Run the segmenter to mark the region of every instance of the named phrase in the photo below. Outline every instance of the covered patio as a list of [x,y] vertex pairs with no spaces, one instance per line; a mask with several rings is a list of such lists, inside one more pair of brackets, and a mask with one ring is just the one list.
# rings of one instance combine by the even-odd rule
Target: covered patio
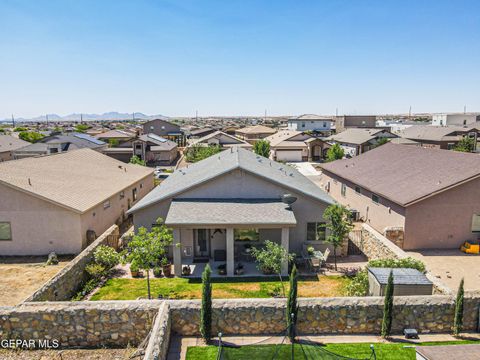
[[[290,235],[290,228],[297,224],[293,211],[279,199],[175,199],[171,204],[164,223],[173,229],[173,256],[174,272],[176,276],[182,276],[182,268],[186,265],[190,266],[192,277],[200,276],[207,262],[213,268],[212,275],[218,275],[218,266],[225,264],[225,274],[220,276],[257,276],[262,275],[249,255],[248,247],[261,245],[267,239],[281,244],[285,249],[289,249]],[[289,265],[285,262],[282,267],[282,275],[287,275]],[[243,265],[243,272],[239,273],[238,268],[239,264]]]

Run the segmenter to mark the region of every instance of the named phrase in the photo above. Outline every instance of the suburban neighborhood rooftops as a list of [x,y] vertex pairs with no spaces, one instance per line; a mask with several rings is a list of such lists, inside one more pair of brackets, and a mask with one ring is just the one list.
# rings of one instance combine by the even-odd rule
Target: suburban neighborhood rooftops
[[234,147],[212,156],[193,164],[188,167],[177,170],[129,210],[129,214],[165,199],[170,198],[192,188],[236,169],[240,169],[253,174],[291,190],[330,204],[335,202],[329,195],[295,169],[287,165],[282,164],[257,155],[250,151],[238,147]]
[[280,201],[274,201],[270,199],[175,199],[171,204],[167,216],[165,220],[165,224],[170,226],[177,225],[216,225],[224,224],[253,225],[296,225],[296,220],[292,210],[288,209],[286,204]]
[[153,169],[138,165],[128,164],[118,161],[91,149],[81,149],[73,151],[35,158],[28,158],[0,163],[0,183],[23,192],[29,193],[45,200],[73,210],[82,213],[149,175],[153,174]]
[[21,139],[8,135],[0,135],[0,153],[3,152],[12,151],[20,148],[26,146],[30,145],[30,143]]
[[273,134],[277,131],[276,130],[272,128],[262,125],[254,125],[256,126],[251,126],[243,128],[236,130],[237,133],[246,134],[269,134],[267,133]]
[[145,142],[149,142],[153,144],[155,144],[155,151],[167,150],[165,151],[167,151],[177,147],[177,143],[173,141],[164,138],[158,135],[151,133],[147,134],[144,134],[139,137],[140,140]]
[[388,278],[391,271],[394,279],[394,285],[430,285],[431,281],[422,273],[418,269],[404,268],[373,268],[369,267],[368,270],[375,278],[379,284],[384,285],[388,284]]
[[376,129],[372,128],[349,128],[344,131],[338,134],[331,136],[326,140],[332,140],[336,142],[354,144],[358,145],[363,144],[371,140],[376,138],[376,135],[385,130],[380,128]]
[[358,185],[403,206],[408,205],[419,200],[450,188],[458,184],[480,176],[480,158],[479,154],[464,153],[447,150],[432,149],[415,146],[398,145],[388,143],[351,159],[340,160],[320,165],[324,170]]
[[90,148],[93,149],[102,148],[100,147],[106,146],[106,143],[98,139],[87,134],[81,133],[72,133],[70,134],[64,134],[54,135],[48,136],[44,138],[33,144],[28,145],[19,149],[15,150],[16,153],[26,153],[47,151],[49,147],[48,143],[49,144],[63,144],[62,151],[66,151],[74,149]]
[[[229,144],[235,144],[235,145],[251,147],[251,144],[248,143],[234,136],[218,130],[194,141],[193,141],[192,145],[204,143],[213,138],[224,137],[222,138],[230,139],[226,143]],[[221,144],[225,146],[225,141]]]
[[399,132],[399,135],[404,138],[415,140],[445,141],[456,141],[461,139],[461,136],[456,133],[464,133],[472,131],[478,131],[478,129],[471,127],[449,126],[442,126],[420,125],[416,125],[404,129]]
[[[301,135],[302,133],[301,131],[289,130],[282,130],[278,132],[265,138],[265,140],[269,141],[271,147],[276,147],[280,144],[284,142],[286,142],[290,139],[298,135]],[[302,141],[301,140],[302,145],[305,146],[307,145]]]
[[113,138],[114,139],[120,138],[127,139],[133,138],[136,135],[125,131],[114,129],[95,135],[96,138],[107,139]]

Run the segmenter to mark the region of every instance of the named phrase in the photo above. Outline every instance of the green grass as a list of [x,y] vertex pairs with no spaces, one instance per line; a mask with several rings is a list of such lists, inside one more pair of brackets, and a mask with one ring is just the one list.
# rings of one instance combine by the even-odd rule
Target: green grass
[[[297,360],[320,358],[330,359],[328,357],[320,357],[326,354],[323,350],[342,356],[360,359],[369,359],[371,354],[370,343],[348,343],[346,344],[327,344],[320,349],[318,346],[304,345],[302,350],[301,346],[296,344],[294,350],[294,356]],[[398,343],[378,343],[374,344],[377,360],[415,360],[415,345],[445,345],[460,344],[479,343],[474,341],[453,341],[451,342],[431,342],[418,344]],[[275,345],[251,345],[238,348],[229,348],[224,354],[224,359],[248,360],[257,359],[271,359],[276,349]],[[216,360],[218,349],[216,346],[207,346],[205,347],[189,347],[187,351],[186,360]],[[291,349],[290,345],[281,345],[278,355],[275,359],[290,359]]]
[[[225,279],[213,279],[213,297],[218,299],[233,298],[271,298],[275,292],[281,292],[281,282],[273,279],[248,279],[242,278],[237,280]],[[107,281],[105,285],[92,296],[91,300],[131,300],[147,296],[147,283],[145,279],[114,278]],[[175,278],[158,278],[151,280],[151,289],[152,297],[156,297],[160,294],[171,299],[201,299],[201,283],[198,279]],[[299,280],[299,297],[321,297],[344,296],[346,284],[351,280],[340,276],[320,276]],[[283,281],[286,291],[288,291],[288,282]]]

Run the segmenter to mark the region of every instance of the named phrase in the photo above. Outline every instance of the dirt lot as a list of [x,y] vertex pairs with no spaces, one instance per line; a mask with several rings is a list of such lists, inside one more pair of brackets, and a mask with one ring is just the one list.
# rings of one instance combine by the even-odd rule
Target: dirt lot
[[67,264],[73,257],[61,257],[58,265],[45,266],[47,256],[44,257],[0,257],[0,306],[8,306],[15,305],[22,301],[40,287],[51,278]]
[[[77,349],[73,350],[44,350],[30,351],[0,350],[0,358],[3,360],[123,360],[130,359],[130,355],[136,350],[132,349],[92,349],[88,350],[82,349]],[[141,359],[141,357],[137,357],[133,359]]]
[[456,292],[462,277],[465,279],[465,290],[470,291],[476,291],[480,290],[480,255],[467,255],[456,249],[450,250],[428,250],[411,252],[407,252],[409,255],[422,261],[426,264],[427,269],[440,279],[443,283]]

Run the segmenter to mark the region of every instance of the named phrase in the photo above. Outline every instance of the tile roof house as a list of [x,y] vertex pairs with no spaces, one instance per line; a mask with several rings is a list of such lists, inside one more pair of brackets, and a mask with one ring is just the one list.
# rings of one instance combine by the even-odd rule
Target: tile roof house
[[0,135],[0,162],[14,159],[13,152],[18,149],[27,146],[31,143],[9,135]]
[[469,126],[465,127],[457,126],[440,126],[418,125],[404,129],[397,134],[403,138],[415,141],[426,147],[445,149],[453,149],[462,138],[466,136],[474,138],[475,147],[480,134],[480,128]]
[[217,145],[225,149],[234,146],[239,146],[250,149],[253,148],[251,144],[232,135],[230,135],[221,131],[216,131],[205,136],[195,140],[191,141],[190,146],[196,145],[205,146],[213,145]]
[[45,255],[52,251],[62,254],[76,254],[88,245],[94,235],[99,235],[113,224],[125,220],[125,212],[153,188],[153,170],[142,166],[122,163],[89,148],[35,158],[27,158],[8,162],[0,163],[0,235],[0,255]]
[[276,129],[262,125],[253,125],[255,126],[250,126],[235,130],[235,136],[252,144],[256,141],[262,139],[275,133],[276,133]]
[[[194,267],[193,276],[200,276],[202,267],[207,262],[211,262],[213,266],[226,263],[227,275],[233,276],[240,262],[245,265],[245,275],[249,274],[248,269],[253,269],[251,275],[256,273],[255,267],[248,255],[248,249],[253,245],[260,244],[265,240],[275,241],[291,251],[300,252],[306,243],[324,250],[327,246],[324,242],[326,234],[325,221],[322,216],[325,208],[334,201],[328,194],[292,167],[272,161],[239,147],[234,147],[182,169],[177,170],[144,198],[129,211],[133,216],[135,227],[143,226],[150,228],[158,217],[165,219],[165,224],[173,228],[174,244],[172,251],[175,273],[178,277],[182,272],[182,266],[187,264]],[[291,207],[281,200],[287,193],[296,198]],[[288,269],[284,265],[283,274]]]
[[81,133],[70,133],[68,134],[59,134],[47,136],[37,142],[18,149],[14,151],[14,158],[17,159],[47,155],[87,148],[101,152],[101,151],[107,147],[107,143],[100,140],[87,134]]
[[480,230],[475,227],[480,222],[480,155],[412,146],[386,144],[357,157],[322,164],[321,184],[335,200],[359,212],[361,219],[401,247],[408,250],[415,249],[458,248],[464,241],[476,239]]
[[343,149],[345,153],[345,156],[350,157],[359,155],[375,147],[379,140],[385,138],[390,139],[398,137],[398,136],[384,129],[378,128],[349,128],[344,131],[328,138],[326,140],[332,143],[338,143]]
[[281,161],[294,162],[318,160],[322,159],[329,146],[326,142],[305,132],[290,130],[282,130],[274,134],[265,138],[265,140],[269,141],[271,150],[271,158],[276,161]]

